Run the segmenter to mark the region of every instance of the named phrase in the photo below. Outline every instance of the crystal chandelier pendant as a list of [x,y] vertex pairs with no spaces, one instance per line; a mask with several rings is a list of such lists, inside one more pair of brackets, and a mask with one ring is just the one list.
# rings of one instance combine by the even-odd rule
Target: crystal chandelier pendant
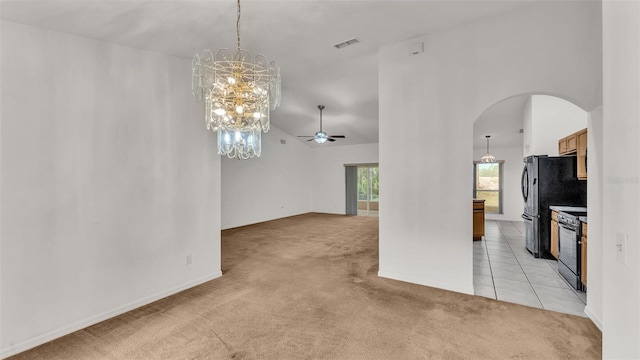
[[496,158],[492,155],[487,153],[481,157],[480,162],[485,163],[494,163],[496,162]]
[[219,154],[224,154],[231,158],[237,158],[242,160],[261,155],[261,132],[260,128],[255,130],[242,131],[234,130],[220,130],[217,132],[218,142]]
[[487,152],[481,157],[480,162],[483,163],[493,163],[497,162],[497,161],[495,157],[489,153],[489,141],[490,135],[486,135],[487,145]]
[[279,68],[274,61],[269,62],[265,56],[259,54],[252,58],[248,51],[240,48],[239,24],[240,18],[240,4],[238,0],[237,35],[238,43],[237,51],[234,53],[228,49],[220,49],[214,54],[209,50],[205,50],[201,55],[195,54],[192,65],[192,87],[194,96],[197,102],[204,103],[206,128],[218,133],[218,153],[232,158],[247,159],[261,154],[261,133],[270,131],[270,112],[280,106],[281,94]]

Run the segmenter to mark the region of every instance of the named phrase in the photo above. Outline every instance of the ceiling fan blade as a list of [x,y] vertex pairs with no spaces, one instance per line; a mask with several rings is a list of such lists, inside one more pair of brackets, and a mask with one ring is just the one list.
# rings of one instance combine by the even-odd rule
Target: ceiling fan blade
[[328,137],[335,138],[346,138],[345,135],[331,135]]
[[296,136],[299,137],[315,137],[313,136]]
[[307,142],[312,141],[316,140],[314,139],[316,138],[311,138],[313,139],[306,140]]
[[328,141],[332,142],[337,141],[335,139],[331,138],[327,138]]

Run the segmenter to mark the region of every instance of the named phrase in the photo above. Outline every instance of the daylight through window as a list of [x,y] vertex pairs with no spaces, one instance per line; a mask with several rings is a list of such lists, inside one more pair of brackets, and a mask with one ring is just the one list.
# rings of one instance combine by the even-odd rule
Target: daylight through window
[[495,163],[488,163],[474,162],[474,198],[485,200],[485,212],[488,213],[503,214],[502,203],[502,191],[503,167],[504,161],[500,161]]

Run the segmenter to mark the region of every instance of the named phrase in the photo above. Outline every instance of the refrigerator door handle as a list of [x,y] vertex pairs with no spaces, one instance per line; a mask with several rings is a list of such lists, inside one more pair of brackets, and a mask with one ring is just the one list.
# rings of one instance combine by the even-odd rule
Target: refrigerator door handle
[[525,166],[522,173],[521,182],[521,190],[524,201],[526,204],[528,197],[528,181],[529,183],[527,166],[525,164]]

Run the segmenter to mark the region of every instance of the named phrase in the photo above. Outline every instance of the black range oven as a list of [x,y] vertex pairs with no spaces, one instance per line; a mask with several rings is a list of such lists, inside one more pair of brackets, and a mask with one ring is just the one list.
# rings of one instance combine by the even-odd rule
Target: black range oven
[[576,289],[582,291],[583,287],[581,281],[581,234],[581,223],[578,216],[586,216],[586,213],[579,212],[558,212],[559,242],[558,270],[562,276],[566,279],[568,283]]

